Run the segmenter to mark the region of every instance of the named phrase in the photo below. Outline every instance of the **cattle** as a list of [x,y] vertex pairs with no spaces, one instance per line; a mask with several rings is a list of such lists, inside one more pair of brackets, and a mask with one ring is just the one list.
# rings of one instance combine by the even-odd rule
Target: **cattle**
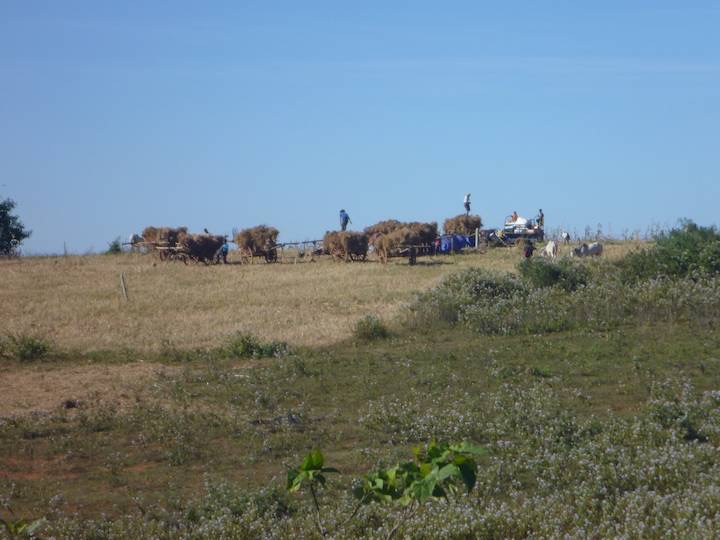
[[562,232],[561,237],[562,240],[566,245],[570,243],[570,239],[571,239],[570,235],[567,231],[563,231],[565,232]]
[[558,254],[558,244],[554,241],[549,241],[541,252],[540,255],[543,257],[548,257],[551,259],[555,259]]
[[581,257],[590,256],[598,256],[602,255],[603,249],[603,244],[596,242],[589,244],[584,243],[579,247],[572,249],[571,256]]

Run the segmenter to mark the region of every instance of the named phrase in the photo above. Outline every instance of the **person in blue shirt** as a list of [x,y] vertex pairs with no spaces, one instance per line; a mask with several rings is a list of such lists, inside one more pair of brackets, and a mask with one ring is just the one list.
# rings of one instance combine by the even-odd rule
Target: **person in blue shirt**
[[215,254],[215,258],[216,262],[220,262],[221,259],[224,264],[227,264],[227,257],[229,250],[229,245],[226,237],[221,247],[217,250]]
[[341,209],[339,214],[340,220],[341,230],[344,231],[346,230],[348,223],[352,223],[349,216],[345,210]]

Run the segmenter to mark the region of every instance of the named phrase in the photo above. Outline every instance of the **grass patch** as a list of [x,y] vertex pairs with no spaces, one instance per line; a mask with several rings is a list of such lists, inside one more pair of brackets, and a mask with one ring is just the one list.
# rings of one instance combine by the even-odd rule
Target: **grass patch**
[[385,324],[376,315],[370,314],[358,320],[355,324],[353,332],[355,339],[362,341],[370,341],[389,337],[390,333]]

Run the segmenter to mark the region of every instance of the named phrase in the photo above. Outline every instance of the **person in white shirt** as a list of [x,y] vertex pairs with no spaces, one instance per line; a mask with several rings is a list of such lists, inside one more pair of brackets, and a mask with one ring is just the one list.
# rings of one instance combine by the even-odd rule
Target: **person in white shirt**
[[466,215],[469,215],[470,209],[470,200],[471,194],[469,193],[467,193],[464,198],[464,206],[466,213]]

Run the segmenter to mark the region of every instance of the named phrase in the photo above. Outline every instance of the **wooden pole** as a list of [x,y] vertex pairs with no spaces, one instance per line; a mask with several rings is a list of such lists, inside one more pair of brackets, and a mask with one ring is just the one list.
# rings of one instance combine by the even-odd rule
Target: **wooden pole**
[[126,302],[128,301],[128,297],[127,290],[124,277],[124,272],[120,272],[120,282],[121,290],[123,297]]

